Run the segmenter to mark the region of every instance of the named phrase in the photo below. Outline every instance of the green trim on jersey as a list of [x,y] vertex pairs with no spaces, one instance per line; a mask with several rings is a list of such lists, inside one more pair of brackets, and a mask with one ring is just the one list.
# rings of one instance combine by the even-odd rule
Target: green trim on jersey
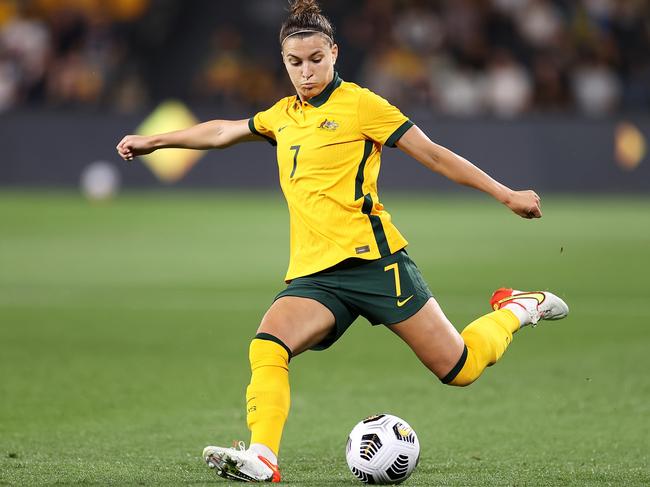
[[361,199],[364,195],[363,190],[364,176],[364,172],[367,161],[372,151],[374,145],[371,140],[366,140],[364,144],[364,153],[361,161],[359,167],[355,181],[355,200]]
[[388,139],[384,145],[395,148],[397,141],[415,124],[410,120],[408,120],[402,124]]
[[342,84],[343,80],[339,76],[335,70],[333,79],[320,94],[306,101],[312,106],[318,108],[325,104],[329,99],[336,88],[337,88]]
[[251,117],[248,121],[248,127],[252,134],[262,137],[268,141],[271,145],[276,146],[277,146],[277,141],[272,138],[260,133],[256,128],[254,122],[254,117]]
[[365,166],[374,146],[373,140],[366,140],[364,144],[364,153],[360,163],[355,181],[355,201],[363,197],[362,213],[366,214],[370,221],[376,243],[381,257],[385,257],[391,253],[381,219],[379,216],[371,214],[374,204],[371,193],[363,195],[364,174]]
[[381,219],[379,216],[371,214],[374,203],[371,194],[367,193],[364,197],[364,202],[362,208],[362,212],[367,215],[370,221],[374,236],[381,256],[384,257],[390,255],[391,253]]

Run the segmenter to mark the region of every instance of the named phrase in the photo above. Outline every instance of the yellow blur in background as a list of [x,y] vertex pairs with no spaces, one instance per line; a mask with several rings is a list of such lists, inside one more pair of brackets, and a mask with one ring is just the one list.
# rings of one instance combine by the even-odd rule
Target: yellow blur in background
[[[141,158],[147,167],[162,181],[166,183],[172,183],[182,179],[193,166],[205,155],[205,151],[200,151],[181,149],[169,149],[162,151],[157,151]],[[160,104],[143,122],[137,129],[137,135],[151,135],[185,129],[195,125],[198,121],[189,109],[181,102],[174,100],[169,100]]]
[[629,122],[621,122],[616,126],[615,139],[615,159],[619,166],[627,170],[633,170],[637,168],[645,157],[647,152],[647,146],[646,139],[642,132],[633,124]]

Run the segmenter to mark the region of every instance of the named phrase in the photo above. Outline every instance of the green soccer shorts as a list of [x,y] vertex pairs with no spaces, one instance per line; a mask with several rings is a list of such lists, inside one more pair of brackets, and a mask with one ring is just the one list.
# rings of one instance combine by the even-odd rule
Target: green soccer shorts
[[294,279],[275,299],[287,296],[311,298],[326,306],[335,316],[335,326],[331,333],[311,350],[324,350],[337,341],[358,316],[363,316],[373,325],[383,324],[390,325],[404,321],[420,310],[432,295],[418,268],[403,249],[391,255],[372,261],[354,261],[354,264],[334,266],[330,269],[311,275]]

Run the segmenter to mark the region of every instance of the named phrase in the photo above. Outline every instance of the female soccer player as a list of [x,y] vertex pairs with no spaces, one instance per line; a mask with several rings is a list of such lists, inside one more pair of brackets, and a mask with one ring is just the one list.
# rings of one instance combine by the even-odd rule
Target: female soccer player
[[290,358],[310,349],[322,350],[333,344],[360,314],[373,324],[385,324],[411,347],[417,356],[445,385],[468,386],[501,357],[517,329],[543,320],[561,319],[568,314],[568,306],[551,292],[524,292],[499,288],[491,298],[492,312],[475,320],[459,334],[443,313],[413,261],[404,250],[407,244],[378,198],[377,185],[382,145],[396,146],[427,167],[456,182],[486,192],[523,218],[541,218],[540,199],[533,191],[515,191],[499,183],[465,159],[436,144],[398,110],[376,94],[341,79],[334,68],[338,53],[331,24],[322,14],[316,0],[295,0],[279,35],[283,60],[297,95],[284,98],[249,120],[230,121],[214,120],[180,131],[147,137],[131,135],[124,137],[116,149],[126,161],[162,148],[210,149],[228,147],[237,143],[265,139],[277,148],[280,182],[290,211],[290,262],[286,277],[287,285],[264,316],[249,349],[252,376],[247,391],[247,422],[252,435],[249,450],[206,446],[202,458],[223,477],[244,481],[280,481],[277,456],[290,402],[288,367]]

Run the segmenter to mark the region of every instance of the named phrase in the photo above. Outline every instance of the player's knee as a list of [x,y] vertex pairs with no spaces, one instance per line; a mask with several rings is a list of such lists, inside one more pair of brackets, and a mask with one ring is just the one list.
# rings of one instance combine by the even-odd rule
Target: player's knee
[[280,339],[269,334],[259,333],[251,342],[249,349],[249,358],[252,369],[267,366],[273,366],[277,367],[288,368],[288,364],[292,356],[291,351]]
[[460,387],[464,387],[468,386],[478,379],[482,371],[476,361],[476,357],[466,345],[456,365],[443,377],[440,377],[441,382],[446,385]]

